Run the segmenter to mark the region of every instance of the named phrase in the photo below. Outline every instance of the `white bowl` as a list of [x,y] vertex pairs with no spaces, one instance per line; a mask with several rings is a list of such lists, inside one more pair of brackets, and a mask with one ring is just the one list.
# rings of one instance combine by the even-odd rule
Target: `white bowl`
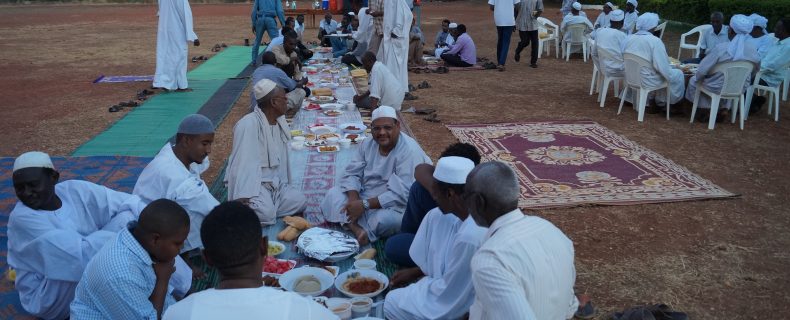
[[277,241],[268,241],[268,245],[270,246],[279,248],[279,253],[275,254],[268,254],[267,252],[267,255],[272,256],[277,256],[285,252],[285,246],[284,244]]
[[[365,297],[372,298],[378,295],[382,292],[387,288],[389,284],[389,280],[387,276],[380,272],[373,270],[351,270],[346,272],[339,275],[335,280],[335,285],[336,289],[345,295],[351,297]],[[365,294],[355,294],[347,291],[343,288],[343,284],[348,280],[350,276],[355,275],[361,277],[372,278],[383,284],[377,291],[371,293]],[[282,279],[281,282],[282,285]]]
[[291,138],[295,141],[304,143],[303,142],[307,139],[304,136],[294,136]]
[[[282,288],[288,291],[295,292],[303,296],[316,296],[320,295],[333,286],[334,276],[328,271],[322,268],[308,267],[298,267],[300,268],[295,268],[284,273],[279,279],[280,284]],[[322,289],[312,292],[298,292],[294,290],[296,281],[305,276],[309,276],[311,275],[315,277],[319,280]]]
[[324,110],[339,110],[343,108],[343,105],[339,103],[327,103],[320,105],[321,109]]
[[[359,134],[364,133],[367,128],[364,124],[365,123],[357,122],[352,122],[350,123],[344,123],[339,126],[339,127],[343,132]],[[346,129],[350,126],[352,126],[360,129],[357,130],[352,130]]]
[[349,299],[339,298],[334,298],[334,297],[326,300],[325,304],[330,311],[341,319],[350,319],[352,316],[352,305]]

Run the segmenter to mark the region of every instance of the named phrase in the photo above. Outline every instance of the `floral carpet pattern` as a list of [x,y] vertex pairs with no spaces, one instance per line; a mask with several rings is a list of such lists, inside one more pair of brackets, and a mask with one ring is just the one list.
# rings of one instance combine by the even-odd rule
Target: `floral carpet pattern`
[[522,187],[519,205],[523,208],[541,208],[568,207],[593,204],[602,205],[624,205],[732,197],[736,196],[664,157],[592,121],[545,121],[540,122],[446,125],[460,141],[475,145],[486,160],[502,161],[511,165],[515,171]]

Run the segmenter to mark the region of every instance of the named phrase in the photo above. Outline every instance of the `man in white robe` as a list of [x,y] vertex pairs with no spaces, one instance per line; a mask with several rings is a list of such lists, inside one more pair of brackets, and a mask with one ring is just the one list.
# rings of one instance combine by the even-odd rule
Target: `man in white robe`
[[748,18],[753,22],[753,29],[751,32],[751,37],[747,40],[754,45],[757,49],[758,53],[762,59],[766,54],[769,48],[776,42],[776,38],[768,34],[766,30],[768,21],[767,18],[753,12]]
[[187,0],[159,0],[159,20],[157,36],[156,69],[153,83],[153,87],[169,90],[184,90],[188,88],[187,77],[188,42],[193,42],[194,46],[201,45],[193,29],[192,12]]
[[603,5],[603,9],[597,18],[594,24],[594,29],[604,28],[608,28],[610,25],[610,13],[614,10],[614,6],[611,2],[607,2]]
[[[647,12],[641,15],[637,20],[636,27],[638,31],[634,34],[628,36],[624,44],[623,54],[630,53],[638,56],[646,60],[652,64],[652,68],[643,68],[640,72],[642,76],[642,82],[644,86],[656,86],[665,81],[669,82],[671,97],[669,104],[676,104],[684,97],[685,79],[681,70],[672,68],[669,64],[669,58],[664,44],[661,40],[650,32],[658,25],[659,16],[654,13]],[[655,101],[658,106],[667,106],[666,90],[660,90],[655,93]]]
[[[624,77],[624,65],[622,51],[622,47],[627,35],[621,29],[623,24],[624,14],[623,10],[615,10],[610,12],[608,20],[610,26],[601,28],[595,31],[595,37],[596,41],[591,50],[592,57],[597,60],[602,70],[606,75],[620,77]],[[605,60],[600,53],[605,51],[607,57]]]
[[365,140],[354,155],[350,163],[346,168],[346,172],[339,184],[328,191],[320,206],[321,211],[325,219],[330,222],[347,224],[356,236],[360,244],[364,245],[371,241],[394,234],[399,229],[411,185],[414,181],[414,168],[420,163],[431,163],[430,159],[415,140],[400,131],[400,124],[395,110],[388,106],[381,106],[374,110],[371,123],[373,139]]
[[486,229],[478,226],[469,215],[462,196],[467,175],[476,166],[470,159],[450,156],[439,159],[433,175],[433,191],[439,207],[433,209],[425,217],[420,225],[409,250],[409,254],[417,267],[400,270],[394,274],[391,284],[395,288],[420,279],[404,288],[396,289],[387,294],[384,307],[385,316],[389,319],[456,319],[467,313],[474,300],[474,291],[470,276],[470,261],[482,242]]
[[369,91],[366,93],[362,93],[353,97],[353,101],[360,108],[374,109],[380,105],[392,107],[396,110],[401,110],[403,100],[406,92],[406,87],[398,86],[398,81],[388,68],[380,62],[376,60],[376,56],[371,52],[366,52],[362,57],[362,62],[363,66],[370,75],[369,84]]
[[[183,257],[188,263],[188,257],[186,253],[203,247],[200,237],[200,226],[205,216],[219,203],[210,192],[208,187],[199,175],[209,168],[209,156],[214,137],[214,127],[210,120],[203,115],[193,114],[186,117],[179,126],[176,138],[176,144],[172,145],[168,142],[142,172],[133,190],[133,194],[138,195],[146,204],[161,198],[173,200],[186,210],[190,218],[190,231],[181,251]],[[203,277],[202,270],[193,268],[196,277]]]
[[[445,42],[442,44],[437,46],[433,51],[433,55],[437,58],[441,58],[441,54],[450,49],[455,42],[455,38],[454,36],[456,29],[458,25],[457,23],[448,23],[448,33],[449,33],[446,37]],[[425,51],[428,52],[428,50]]]
[[[697,90],[697,86],[701,84],[708,90],[719,93],[724,85],[724,74],[720,72],[710,73],[715,66],[720,63],[735,61],[746,61],[753,62],[757,66],[760,62],[760,57],[754,44],[748,40],[752,37],[748,34],[752,31],[753,23],[748,17],[739,14],[734,16],[730,19],[730,25],[728,31],[731,42],[721,43],[707,53],[700,63],[696,74],[689,81],[688,87],[685,94],[686,99],[693,102]],[[710,109],[711,105],[711,98],[706,94],[701,93],[698,103],[698,107],[704,109]],[[751,82],[751,75],[748,75],[744,85],[744,92]],[[730,109],[730,104],[723,101],[719,107],[725,109]]]
[[[88,262],[99,250],[130,222],[136,220],[145,205],[137,196],[115,191],[87,181],[71,180],[58,183],[59,175],[47,154],[40,152],[28,152],[15,159],[13,171],[13,183],[19,201],[10,214],[8,225],[8,263],[16,272],[15,286],[19,293],[23,308],[32,315],[44,319],[64,319],[69,317],[69,305],[74,299],[76,287]],[[191,286],[191,271],[181,260],[177,265],[177,271],[170,282],[176,289],[178,295],[185,295]]]
[[284,116],[287,109],[287,101],[284,89],[279,87],[270,79],[262,79],[253,86],[254,96],[261,97],[257,101],[257,107],[250,113],[241,118],[234,128],[233,148],[228,163],[225,179],[228,189],[228,200],[239,200],[254,210],[262,225],[270,225],[276,223],[276,218],[302,212],[306,206],[306,197],[297,189],[290,185],[290,171],[288,149],[288,142],[290,138],[290,128]]
[[377,57],[390,71],[404,88],[408,88],[408,72],[407,68],[409,43],[409,34],[411,23],[413,16],[408,6],[405,1],[386,0],[384,5],[383,34],[383,39],[381,43],[381,49],[378,53]]
[[637,0],[627,0],[625,14],[623,30],[629,35],[633,33],[636,27],[636,22],[639,16],[639,11],[637,10],[638,4]]
[[[585,25],[585,30],[584,32],[587,36],[593,29],[593,25],[585,15],[580,15],[582,6],[579,2],[573,2],[571,13],[565,16],[561,22],[560,29],[563,34],[563,47],[565,47],[565,41],[569,41],[571,39],[571,35],[568,31],[568,27],[572,25]],[[581,46],[575,45],[571,47],[572,53],[579,52]],[[569,50],[566,47],[565,50]]]

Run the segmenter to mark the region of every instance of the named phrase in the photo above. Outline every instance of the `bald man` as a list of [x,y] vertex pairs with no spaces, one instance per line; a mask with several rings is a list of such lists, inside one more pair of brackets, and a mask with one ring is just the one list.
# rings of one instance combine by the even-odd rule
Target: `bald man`
[[83,278],[78,284],[74,301],[71,306],[71,319],[159,319],[168,306],[175,303],[172,287],[168,285],[175,268],[174,264],[190,230],[190,220],[185,210],[175,202],[167,199],[160,199],[150,203],[141,213],[139,221],[122,230],[115,239],[101,250],[87,266]]

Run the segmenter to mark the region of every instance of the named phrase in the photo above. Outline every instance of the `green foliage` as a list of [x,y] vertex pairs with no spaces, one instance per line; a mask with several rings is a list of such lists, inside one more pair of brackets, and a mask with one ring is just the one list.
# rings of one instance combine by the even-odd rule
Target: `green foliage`
[[790,16],[790,1],[786,0],[762,0],[758,1],[752,0],[708,0],[711,11],[722,11],[727,19],[735,14],[743,14],[748,15],[752,13],[757,13],[767,18],[769,22],[768,25],[768,33],[773,32],[773,28],[780,18]]

